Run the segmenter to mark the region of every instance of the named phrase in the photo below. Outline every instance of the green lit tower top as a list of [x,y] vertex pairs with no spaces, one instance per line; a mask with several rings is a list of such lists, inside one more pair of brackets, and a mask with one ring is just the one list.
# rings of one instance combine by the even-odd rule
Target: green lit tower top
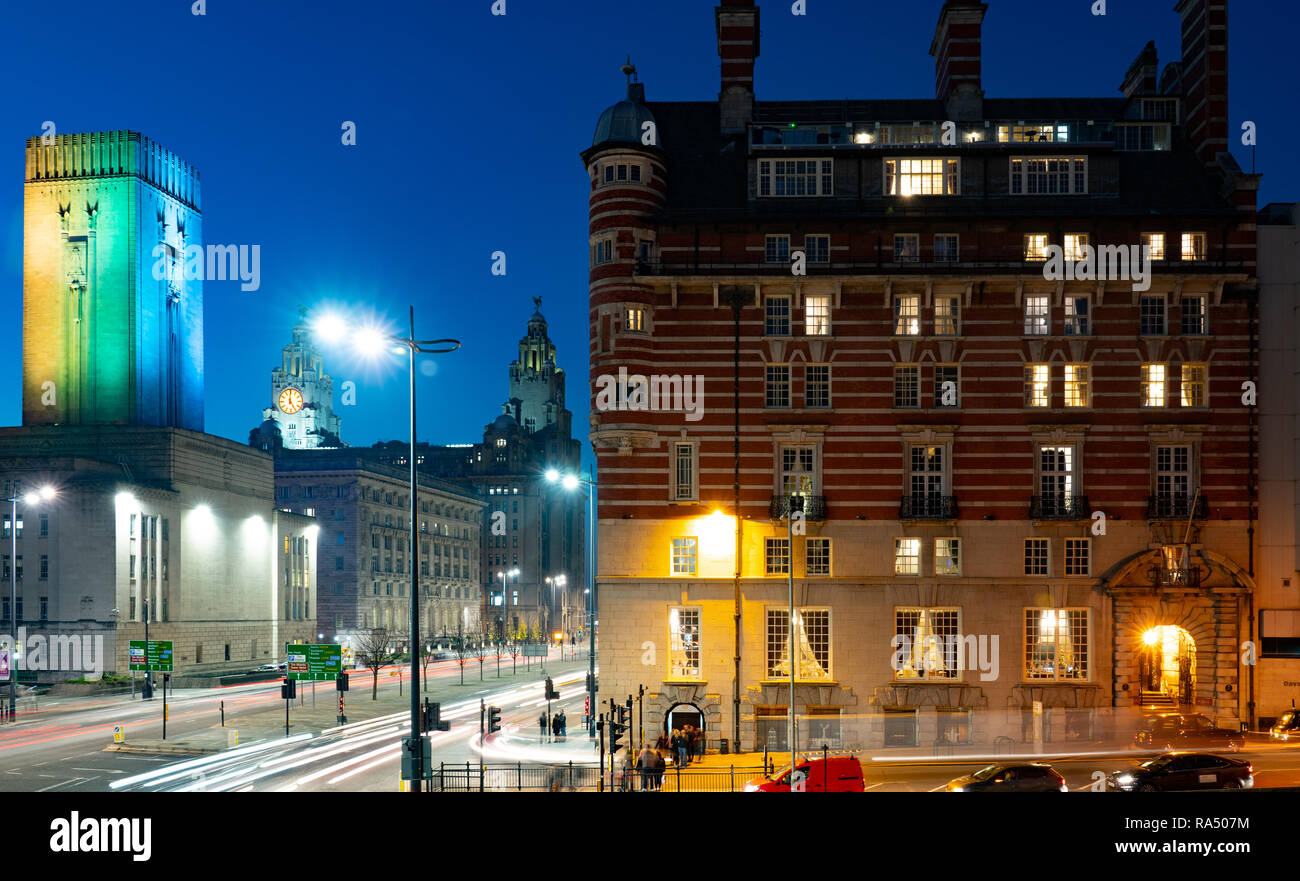
[[30,138],[27,142],[24,199],[23,308],[23,425],[106,424],[173,426],[204,430],[202,279],[184,271],[187,254],[202,254],[199,174],[191,165],[137,131],[109,131]]

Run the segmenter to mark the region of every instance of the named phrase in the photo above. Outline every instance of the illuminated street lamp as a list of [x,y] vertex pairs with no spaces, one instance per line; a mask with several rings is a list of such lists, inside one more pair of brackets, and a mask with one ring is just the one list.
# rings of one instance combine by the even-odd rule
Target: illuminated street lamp
[[595,718],[597,707],[596,696],[595,655],[596,575],[595,571],[597,540],[595,514],[598,485],[594,478],[584,478],[572,473],[561,474],[556,468],[546,470],[544,477],[548,483],[558,484],[568,491],[576,490],[580,486],[586,486],[589,511],[588,526],[588,557],[587,572],[588,586],[585,591],[587,597],[589,656],[588,691],[590,711],[588,717],[589,738],[595,739]]
[[[410,792],[421,792],[423,775],[423,747],[421,735],[419,647],[419,537],[417,512],[418,488],[416,469],[416,416],[415,355],[420,354],[435,354],[453,352],[461,347],[460,341],[452,339],[422,340],[415,339],[414,322],[414,306],[409,309],[410,337],[397,337],[376,326],[366,326],[352,332],[352,344],[362,356],[376,357],[385,350],[408,355],[410,439],[409,443],[410,523],[410,650],[411,676],[410,735],[404,739],[403,754],[410,767]],[[313,330],[325,342],[342,340],[349,335],[349,325],[341,316],[326,314],[315,319]]]
[[[16,551],[16,537],[17,529],[16,506],[19,500],[18,495],[6,499],[11,505],[11,516],[9,525],[11,538],[10,573],[11,588],[10,605],[11,638],[9,645],[9,717],[11,722],[16,721],[16,664],[18,648],[17,644],[16,583],[17,556]],[[29,506],[53,499],[57,492],[51,487],[47,485],[22,496],[22,501]]]

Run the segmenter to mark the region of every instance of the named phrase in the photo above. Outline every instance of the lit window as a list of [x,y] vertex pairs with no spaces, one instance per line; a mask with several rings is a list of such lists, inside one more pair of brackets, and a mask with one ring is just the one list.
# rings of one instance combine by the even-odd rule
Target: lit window
[[830,335],[830,310],[831,298],[827,296],[807,296],[805,304],[805,333],[810,336]]
[[1050,546],[1050,539],[1044,538],[1026,538],[1024,542],[1024,576],[1047,576],[1049,572]]
[[894,408],[907,408],[919,408],[919,365],[897,365],[894,372]]
[[671,569],[672,575],[697,575],[697,561],[698,539],[694,537],[681,537],[671,539]]
[[1084,260],[1086,256],[1086,250],[1089,245],[1089,238],[1087,234],[1065,234],[1064,239],[1063,255],[1065,260],[1074,262]]
[[1048,335],[1050,328],[1050,312],[1049,297],[1045,295],[1024,296],[1024,332],[1025,336],[1034,335]]
[[895,542],[895,575],[919,575],[920,538],[897,538]]
[[772,408],[788,408],[790,404],[790,365],[776,365],[768,364],[766,370],[765,407]]
[[1181,378],[1181,406],[1186,407],[1206,407],[1206,365],[1202,363],[1190,363],[1182,365]]
[[1064,390],[1066,407],[1081,407],[1085,408],[1090,406],[1090,364],[1066,364],[1064,368]]
[[1143,233],[1141,237],[1143,247],[1147,249],[1147,253],[1151,261],[1165,261],[1165,237],[1164,233]]
[[939,195],[957,195],[959,191],[959,160],[955,158],[898,159],[885,159],[885,196]]
[[701,675],[701,662],[700,643],[702,610],[698,607],[671,607],[669,611],[669,677],[675,679],[699,679]]
[[1013,157],[1010,161],[1010,193],[1031,195],[1048,194],[1087,194],[1087,157]]
[[1032,125],[998,125],[998,142],[1003,143],[1069,142],[1069,126],[1065,124],[1036,124]]
[[799,495],[808,496],[817,494],[817,477],[815,465],[816,448],[809,446],[791,446],[781,446],[781,487],[783,496]]
[[764,159],[758,162],[759,179],[758,196],[764,197],[833,196],[833,159],[792,159],[788,160]]
[[961,540],[957,538],[935,538],[935,576],[955,576],[961,574]]
[[1057,609],[1030,608],[1025,610],[1025,680],[1089,680],[1089,610],[1085,608]]
[[960,674],[960,611],[955,608],[898,608],[895,612],[896,619],[894,644],[897,648],[894,665],[896,679],[930,678],[935,679],[957,679]]
[[1141,365],[1142,407],[1164,407],[1166,403],[1166,365],[1159,363]]
[[770,575],[788,574],[790,570],[790,546],[787,538],[780,538],[766,537],[765,542],[765,574]]
[[788,609],[767,608],[766,623],[767,638],[766,665],[767,679],[789,678],[791,669],[790,635],[793,628],[795,651],[793,665],[796,681],[828,681],[831,677],[831,609],[796,607],[792,629]]
[[1157,296],[1142,296],[1140,300],[1140,335],[1151,335],[1162,336],[1166,334],[1166,301],[1163,295]]
[[1206,259],[1206,235],[1202,233],[1183,233],[1181,239],[1181,253],[1183,261],[1201,261]]
[[895,321],[894,334],[899,335],[920,335],[920,296],[896,296],[894,302],[894,315]]
[[766,235],[765,258],[767,263],[788,263],[790,259],[790,237],[786,235]]
[[1047,257],[1048,238],[1047,234],[1025,234],[1024,239],[1024,261],[1029,262],[1046,261]]
[[772,336],[788,336],[791,332],[791,302],[789,297],[779,296],[767,296],[765,306],[765,335]]
[[1025,407],[1050,407],[1050,365],[1046,363],[1031,363],[1025,365],[1024,374]]
[[645,310],[641,308],[630,308],[626,310],[625,321],[625,330],[631,332],[644,332],[645,328],[644,320]]
[[959,332],[960,302],[958,295],[938,295],[935,299],[935,334],[941,336],[956,336]]

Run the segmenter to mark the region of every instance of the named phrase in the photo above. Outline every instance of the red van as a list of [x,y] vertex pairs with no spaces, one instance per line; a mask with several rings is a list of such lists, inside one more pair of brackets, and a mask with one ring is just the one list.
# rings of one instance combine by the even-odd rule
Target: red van
[[836,756],[825,759],[819,758],[800,760],[793,770],[787,766],[768,776],[756,778],[746,782],[742,791],[785,792],[792,791],[792,781],[794,791],[819,792],[865,792],[862,767],[859,760],[852,756]]

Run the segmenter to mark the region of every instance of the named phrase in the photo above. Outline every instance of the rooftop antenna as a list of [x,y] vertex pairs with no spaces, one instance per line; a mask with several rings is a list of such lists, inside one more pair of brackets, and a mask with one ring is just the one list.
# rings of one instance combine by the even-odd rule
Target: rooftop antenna
[[629,87],[636,77],[636,67],[630,62],[630,55],[628,55],[626,62],[621,68],[621,70],[627,78],[627,83]]

